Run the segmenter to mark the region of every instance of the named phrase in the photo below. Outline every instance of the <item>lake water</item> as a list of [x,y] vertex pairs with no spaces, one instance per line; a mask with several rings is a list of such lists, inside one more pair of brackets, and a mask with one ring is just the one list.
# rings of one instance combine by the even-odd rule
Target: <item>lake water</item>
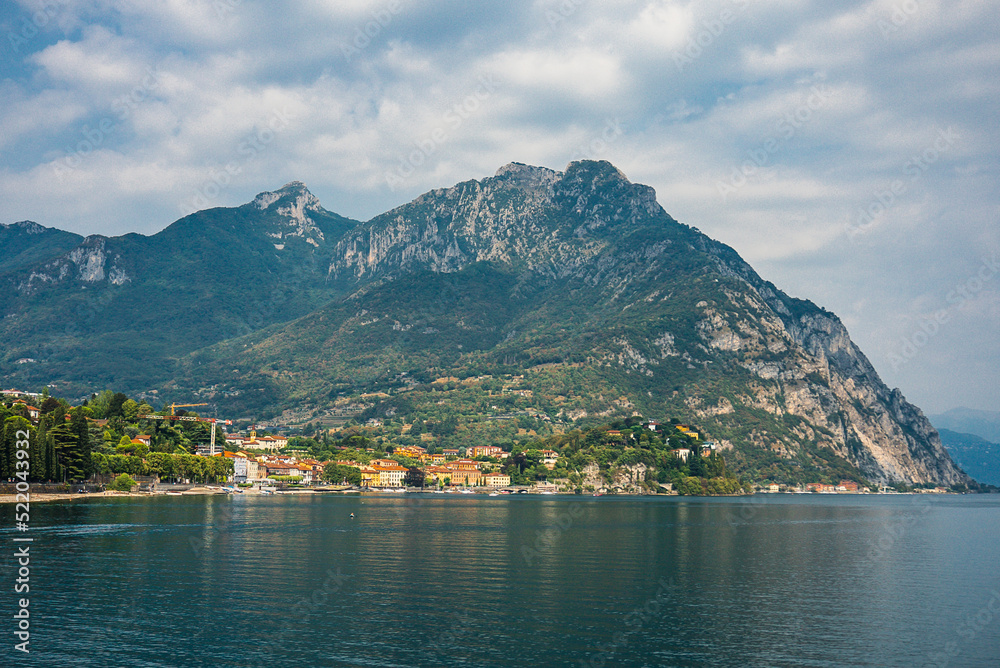
[[[14,652],[9,613],[0,665],[75,666],[995,666],[1000,665],[1000,496],[879,496],[773,495],[739,498],[496,496],[432,495],[118,498],[32,506],[32,652],[28,658]],[[4,529],[4,577],[13,582],[12,531]],[[14,611],[14,595],[5,583],[4,613]]]

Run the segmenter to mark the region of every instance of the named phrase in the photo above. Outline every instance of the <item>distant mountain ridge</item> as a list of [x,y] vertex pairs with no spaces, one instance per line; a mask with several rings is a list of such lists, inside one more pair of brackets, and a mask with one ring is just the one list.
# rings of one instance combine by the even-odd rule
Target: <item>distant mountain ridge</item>
[[[857,470],[873,482],[967,483],[921,411],[884,385],[835,315],[785,294],[761,278],[732,249],[671,218],[656,201],[652,187],[632,183],[609,162],[580,161],[561,171],[512,163],[488,178],[433,191],[362,224],[324,211],[302,184],[294,183],[239,208],[198,211],[150,238],[103,240],[88,239],[70,253],[41,266],[1,275],[20,294],[42,295],[57,314],[93,284],[108,298],[108,314],[138,289],[151,313],[130,339],[136,360],[153,326],[163,335],[158,370],[143,377],[165,396],[208,398],[225,410],[261,415],[308,405],[316,409],[357,396],[373,415],[448,414],[472,434],[506,403],[540,419],[539,429],[626,415],[679,416],[697,423],[718,441],[738,468],[761,475],[790,476],[803,469]],[[22,347],[3,360],[4,376],[60,381],[61,363],[109,356],[114,347],[79,335],[71,358],[12,367],[12,356],[32,356]],[[164,320],[154,307],[170,295],[184,295],[183,308],[168,309],[173,322],[187,317],[188,325],[163,336]],[[37,297],[8,309],[8,328],[37,323]],[[262,298],[269,308],[256,322],[250,322],[239,298]],[[107,337],[123,337],[127,323],[89,327]],[[162,252],[163,262],[139,261]],[[106,383],[94,368],[85,372]],[[510,400],[507,387],[521,387]],[[137,304],[125,312],[143,315]]]
[[956,432],[942,428],[939,431],[942,442],[951,455],[954,461],[967,473],[980,482],[1000,487],[1000,444],[989,441],[973,434]]
[[[109,386],[138,390],[151,388],[169,379],[178,358],[201,347],[302,315],[334,296],[326,280],[331,245],[356,222],[324,210],[303,184],[295,181],[274,192],[261,193],[254,201],[240,207],[210,209],[189,215],[151,236],[138,235],[73,237],[74,246],[66,251],[69,238],[37,234],[22,242],[22,249],[12,261],[4,252],[0,284],[9,298],[0,307],[0,334],[9,344],[0,360],[0,373],[27,385],[52,382],[71,395]],[[48,255],[32,265],[19,258]],[[38,360],[30,365],[12,365],[21,358]]]
[[928,416],[932,423],[939,429],[948,429],[954,432],[973,434],[994,443],[1000,443],[1000,412],[973,409],[962,407],[957,407],[949,410],[941,414]]

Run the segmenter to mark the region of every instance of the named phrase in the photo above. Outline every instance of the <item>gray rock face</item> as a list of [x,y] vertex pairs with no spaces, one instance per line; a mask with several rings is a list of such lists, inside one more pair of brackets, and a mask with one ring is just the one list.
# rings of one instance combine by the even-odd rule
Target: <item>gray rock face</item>
[[[652,187],[630,183],[612,164],[578,161],[561,172],[514,163],[501,167],[493,177],[432,191],[349,232],[335,247],[329,271],[330,279],[354,281],[393,276],[418,269],[453,273],[474,262],[491,261],[546,279],[574,278],[603,289],[614,299],[625,301],[638,284],[673,272],[667,261],[678,253],[700,253],[709,259],[709,269],[717,276],[738,279],[745,289],[725,295],[733,308],[726,313],[701,301],[696,307],[698,340],[681,341],[676,333],[660,331],[647,339],[615,339],[619,352],[605,356],[605,362],[654,378],[661,360],[681,356],[693,369],[720,355],[736,355],[739,365],[761,380],[779,384],[780,391],[750,387],[744,400],[775,415],[795,415],[805,422],[795,431],[801,438],[828,447],[858,467],[872,482],[930,482],[951,485],[970,481],[949,458],[935,430],[919,410],[884,383],[835,315],[786,295],[762,279],[734,250],[672,220],[657,203]],[[697,416],[707,419],[733,412],[725,397],[692,397],[687,404]],[[621,248],[620,238],[642,227],[652,230],[641,243]],[[767,443],[764,438],[757,444],[793,457],[791,445]],[[658,231],[684,228],[685,233],[658,235]],[[658,293],[644,297],[647,302],[669,298]]]

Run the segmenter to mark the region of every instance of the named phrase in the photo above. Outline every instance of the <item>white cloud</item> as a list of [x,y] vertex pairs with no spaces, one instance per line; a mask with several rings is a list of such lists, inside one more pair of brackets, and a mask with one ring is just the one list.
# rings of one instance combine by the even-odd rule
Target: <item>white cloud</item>
[[[0,220],[28,219],[81,232],[152,232],[172,222],[220,168],[235,161],[239,169],[210,205],[238,204],[295,178],[305,181],[330,209],[364,219],[427,190],[487,175],[512,159],[560,169],[580,154],[611,160],[634,180],[654,185],[667,212],[734,246],[767,278],[799,297],[809,297],[843,314],[855,337],[887,378],[935,409],[1000,400],[992,379],[1000,369],[995,302],[987,294],[931,346],[896,370],[886,357],[911,323],[961,279],[983,252],[1000,249],[999,132],[1000,50],[994,6],[973,0],[945,3],[921,0],[918,11],[893,17],[896,0],[742,2],[737,0],[507,3],[503,7],[360,0],[345,2],[313,0],[294,9],[247,0],[90,3],[70,0],[33,41],[0,89],[5,103],[0,112]],[[905,177],[906,189],[859,235],[844,231],[888,186]],[[950,127],[961,137],[912,179],[903,170]],[[405,163],[438,128],[446,133],[396,187],[390,189],[385,175]],[[946,360],[973,375],[967,390],[949,382],[937,393],[928,379],[947,372]],[[78,155],[87,130],[107,117],[115,122],[98,147]],[[699,55],[679,69],[674,56],[707,29]],[[288,123],[257,149],[245,150],[280,112]],[[370,24],[372,36],[348,59],[342,49]],[[833,92],[821,105],[809,105],[814,85]],[[739,186],[732,174],[766,152]],[[609,121],[623,128],[613,141],[599,141]],[[77,157],[74,167],[55,178],[53,165]],[[445,116],[473,97],[457,125]],[[734,15],[721,29],[714,24],[725,9]],[[156,73],[155,88],[142,87],[151,67]],[[498,83],[483,96],[482,76]],[[138,96],[122,115],[122,98]],[[723,199],[719,181],[735,186]]]

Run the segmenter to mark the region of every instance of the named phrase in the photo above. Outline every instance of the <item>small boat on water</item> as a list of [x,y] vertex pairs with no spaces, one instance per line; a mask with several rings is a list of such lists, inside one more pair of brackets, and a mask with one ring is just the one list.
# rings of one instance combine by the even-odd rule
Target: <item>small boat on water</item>
[[499,496],[499,493],[495,491],[493,492],[492,492],[488,495],[491,497]]

